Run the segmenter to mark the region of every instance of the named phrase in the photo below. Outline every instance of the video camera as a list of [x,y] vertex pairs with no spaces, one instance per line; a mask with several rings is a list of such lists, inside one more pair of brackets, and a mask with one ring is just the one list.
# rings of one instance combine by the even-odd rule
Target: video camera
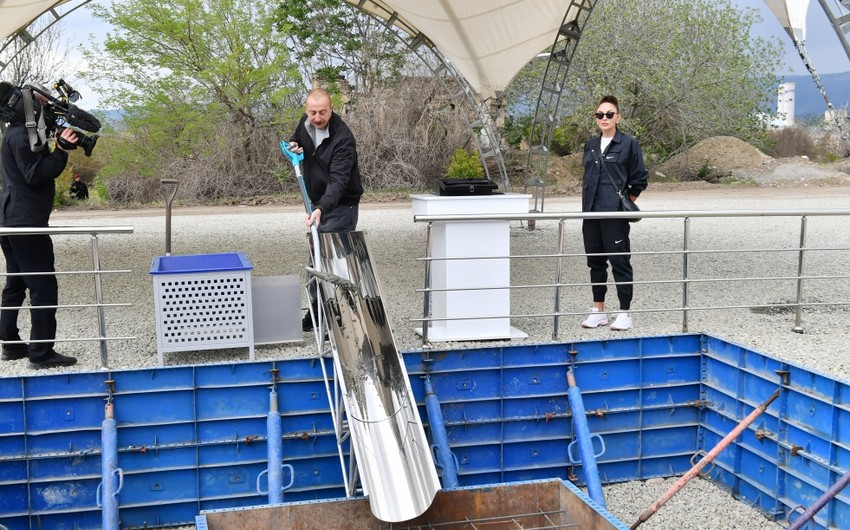
[[[30,146],[33,151],[43,150],[47,137],[53,136],[63,149],[83,148],[86,156],[90,156],[99,137],[95,134],[101,129],[101,123],[96,117],[72,104],[80,98],[80,94],[61,79],[52,85],[59,97],[53,96],[43,88],[32,85],[16,86],[4,81],[0,83],[0,120],[7,122],[19,122],[26,125],[30,136]],[[77,132],[78,144],[70,144],[59,136],[66,126],[71,128]]]

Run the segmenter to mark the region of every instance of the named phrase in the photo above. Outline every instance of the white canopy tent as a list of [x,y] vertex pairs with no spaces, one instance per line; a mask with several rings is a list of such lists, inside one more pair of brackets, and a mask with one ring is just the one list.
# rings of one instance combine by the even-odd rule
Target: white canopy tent
[[60,1],[52,0],[0,0],[0,29],[4,38],[8,37],[29,25],[32,21],[51,9],[65,2],[65,0]]
[[[391,23],[414,38],[419,37],[428,40],[462,75],[483,100],[499,95],[521,68],[537,54],[551,47],[564,16],[571,4],[582,5],[583,1],[553,0],[346,0],[350,4]],[[72,0],[0,0],[0,29],[3,37],[7,38],[26,28],[33,20],[45,13],[76,2]],[[793,39],[805,42],[805,19],[809,0],[764,0]]]
[[809,0],[764,0],[765,4],[769,7],[780,23],[792,39],[805,42],[806,36],[806,20],[809,4]]
[[540,52],[551,48],[565,14],[572,2],[568,0],[436,0],[428,2],[420,0],[346,0],[366,12],[388,21],[414,38],[421,35],[428,39],[462,75],[483,100],[498,96],[519,71],[524,66]]

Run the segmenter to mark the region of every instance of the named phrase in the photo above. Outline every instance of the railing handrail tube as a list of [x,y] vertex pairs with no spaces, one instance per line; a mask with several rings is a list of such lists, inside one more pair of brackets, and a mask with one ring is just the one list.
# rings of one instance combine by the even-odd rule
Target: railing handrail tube
[[[850,302],[803,302],[799,304],[791,302],[789,303],[755,304],[727,305],[680,307],[666,307],[642,309],[630,309],[629,313],[637,314],[694,311],[709,311],[733,309],[742,309],[795,308],[799,306],[810,307],[817,307],[850,306]],[[481,315],[421,318],[412,316],[408,321],[417,323],[473,320],[494,320],[503,319],[507,317],[521,319],[546,317],[546,318],[570,316],[587,316],[587,310],[570,312],[528,313],[501,315]]]
[[638,217],[643,219],[650,218],[679,218],[702,217],[708,218],[727,217],[790,217],[813,216],[850,216],[850,208],[835,208],[831,209],[766,209],[712,210],[682,210],[626,212],[542,212],[491,214],[416,215],[414,215],[414,222],[484,221],[504,221],[551,220],[556,221],[572,219],[612,219],[619,218],[628,219]]
[[0,227],[0,236],[27,235],[86,235],[109,234],[128,234],[133,233],[133,227],[129,226],[52,226],[48,227]]
[[[107,341],[132,339],[136,337],[107,337],[106,332],[106,322],[104,309],[108,307],[120,307],[133,305],[128,303],[104,303],[104,294],[101,279],[103,274],[132,273],[130,270],[123,271],[105,270],[101,268],[99,249],[99,235],[110,234],[132,234],[134,229],[130,226],[49,226],[47,227],[0,227],[0,237],[43,235],[53,236],[64,235],[88,235],[90,239],[90,253],[92,260],[92,271],[43,271],[16,273],[10,273],[4,270],[0,276],[35,276],[48,274],[54,276],[73,274],[92,274],[94,278],[95,296],[95,304],[63,304],[35,307],[54,309],[66,309],[96,308],[98,323],[98,336],[93,338],[86,337],[70,339],[56,338],[42,340],[16,341],[4,341],[10,343],[26,343],[98,341],[100,349],[101,365],[108,368],[108,358]],[[33,309],[34,305],[19,307],[6,307],[2,309],[12,310]]]
[[[578,252],[571,253],[537,254],[500,255],[484,256],[454,256],[422,257],[414,258],[418,261],[468,261],[518,259],[561,258],[578,258],[590,256],[607,256],[628,255],[632,256],[653,255],[667,255],[678,256],[686,253],[691,255],[710,254],[768,253],[772,252],[781,253],[790,252],[797,253],[801,251],[799,247],[787,248],[728,249],[717,248],[711,249],[703,249],[642,251],[590,253]],[[805,247],[806,252],[814,252],[841,251],[850,250],[850,247]]]

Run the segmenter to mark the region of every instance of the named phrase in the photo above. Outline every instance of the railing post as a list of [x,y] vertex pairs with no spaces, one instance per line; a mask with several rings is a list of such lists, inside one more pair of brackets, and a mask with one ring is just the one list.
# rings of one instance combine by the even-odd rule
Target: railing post
[[798,276],[797,281],[796,310],[795,325],[792,331],[799,333],[804,333],[802,322],[803,279],[804,262],[806,246],[807,232],[807,216],[801,216],[800,236],[800,240],[798,256]]
[[690,234],[690,223],[691,221],[689,217],[684,217],[684,223],[683,246],[683,274],[682,297],[683,316],[682,317],[682,333],[688,333],[688,318],[689,314],[688,310],[689,302],[689,258]]
[[425,289],[423,306],[422,339],[423,346],[427,345],[429,341],[428,334],[430,323],[431,287],[431,240],[433,223],[429,222],[426,229],[425,274]]
[[102,367],[108,367],[108,358],[105,325],[105,313],[103,305],[103,293],[101,279],[101,269],[99,257],[99,247],[97,234],[92,234],[91,241],[92,255],[96,298],[99,330],[99,341]]
[[552,341],[558,340],[559,329],[561,289],[562,279],[562,263],[564,251],[564,233],[565,219],[560,219],[558,227],[558,236],[556,270],[556,284],[555,289],[554,312]]

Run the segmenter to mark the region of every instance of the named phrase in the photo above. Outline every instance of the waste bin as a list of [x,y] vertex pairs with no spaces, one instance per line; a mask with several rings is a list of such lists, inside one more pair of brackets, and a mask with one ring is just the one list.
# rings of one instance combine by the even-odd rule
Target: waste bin
[[254,361],[254,350],[251,277],[252,266],[244,253],[233,253],[161,256],[153,258],[150,273],[153,278],[156,321],[158,365],[164,365],[164,353],[173,352],[245,347],[249,348],[249,359]]

